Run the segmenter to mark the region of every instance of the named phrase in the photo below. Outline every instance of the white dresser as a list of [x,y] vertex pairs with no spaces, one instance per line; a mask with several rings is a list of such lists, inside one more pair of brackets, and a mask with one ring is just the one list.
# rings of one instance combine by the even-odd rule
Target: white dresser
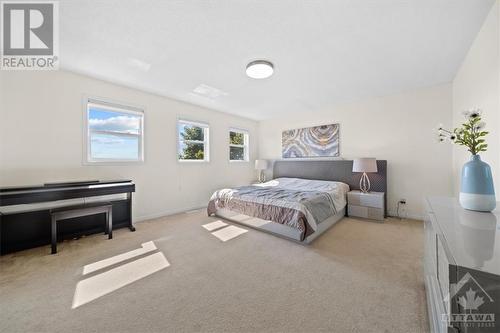
[[500,202],[497,209],[492,213],[487,213],[471,211],[462,209],[455,198],[441,197],[433,197],[425,199],[424,241],[424,272],[428,312],[431,332],[488,333],[500,332]]

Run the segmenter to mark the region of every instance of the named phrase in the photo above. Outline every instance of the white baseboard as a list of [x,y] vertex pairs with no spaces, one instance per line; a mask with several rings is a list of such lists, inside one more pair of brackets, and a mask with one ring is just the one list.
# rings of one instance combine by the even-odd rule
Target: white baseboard
[[[417,214],[412,212],[407,212],[409,213],[404,213],[399,217],[404,218],[416,220],[423,220],[423,216],[421,214]],[[388,212],[388,216],[398,218],[397,213],[398,212],[394,211],[389,210]]]
[[[201,206],[189,207],[180,209],[165,211],[158,213],[147,215],[136,217],[134,219],[134,223],[138,223],[149,220],[163,217],[183,213],[193,213],[202,209],[206,209],[206,205]],[[401,218],[404,218],[416,220],[423,220],[423,216],[421,214],[417,214],[410,212],[406,214],[401,214]],[[392,211],[388,211],[388,216],[398,218],[396,211]]]
[[197,211],[201,209],[206,209],[206,205],[202,206],[190,207],[180,209],[165,211],[158,213],[147,215],[136,217],[134,219],[134,223],[138,223],[149,220],[163,217],[182,213],[189,213]]

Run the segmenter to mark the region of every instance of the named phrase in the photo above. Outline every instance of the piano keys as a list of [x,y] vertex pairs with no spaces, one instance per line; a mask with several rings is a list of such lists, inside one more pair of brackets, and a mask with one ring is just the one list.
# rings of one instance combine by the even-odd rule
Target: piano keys
[[[0,255],[29,248],[50,244],[50,209],[69,205],[82,204],[90,202],[109,201],[113,204],[113,229],[128,227],[131,231],[135,231],[132,219],[132,194],[135,190],[135,184],[130,180],[113,180],[105,181],[94,180],[90,181],[55,183],[49,183],[37,186],[8,187],[0,188]],[[64,239],[78,237],[103,231],[103,214],[71,219],[61,224],[59,237]]]

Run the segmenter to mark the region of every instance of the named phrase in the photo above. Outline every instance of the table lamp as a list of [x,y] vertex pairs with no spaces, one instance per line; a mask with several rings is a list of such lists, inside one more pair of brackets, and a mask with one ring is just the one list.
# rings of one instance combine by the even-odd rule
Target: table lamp
[[361,177],[359,185],[360,185],[360,190],[364,193],[370,192],[370,181],[367,173],[377,173],[377,164],[375,158],[358,158],[353,161],[353,167],[352,172],[362,172],[363,174]]
[[255,169],[258,170],[259,170],[259,182],[261,183],[265,182],[265,172],[263,172],[267,169],[268,165],[267,160],[262,160],[260,159],[255,161]]

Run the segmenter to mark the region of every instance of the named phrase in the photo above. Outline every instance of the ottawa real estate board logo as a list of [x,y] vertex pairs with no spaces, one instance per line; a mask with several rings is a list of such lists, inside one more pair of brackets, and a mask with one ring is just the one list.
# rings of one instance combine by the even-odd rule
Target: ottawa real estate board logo
[[442,318],[447,324],[464,330],[471,329],[478,329],[477,332],[498,332],[496,322],[495,313],[485,310],[496,308],[494,300],[490,295],[468,271],[456,284],[450,284],[450,294],[445,296],[444,300],[447,304],[449,310],[451,299],[455,299],[458,306],[457,313],[443,314]]
[[59,66],[59,32],[58,1],[0,1],[1,38],[0,69],[5,70],[57,70]]

